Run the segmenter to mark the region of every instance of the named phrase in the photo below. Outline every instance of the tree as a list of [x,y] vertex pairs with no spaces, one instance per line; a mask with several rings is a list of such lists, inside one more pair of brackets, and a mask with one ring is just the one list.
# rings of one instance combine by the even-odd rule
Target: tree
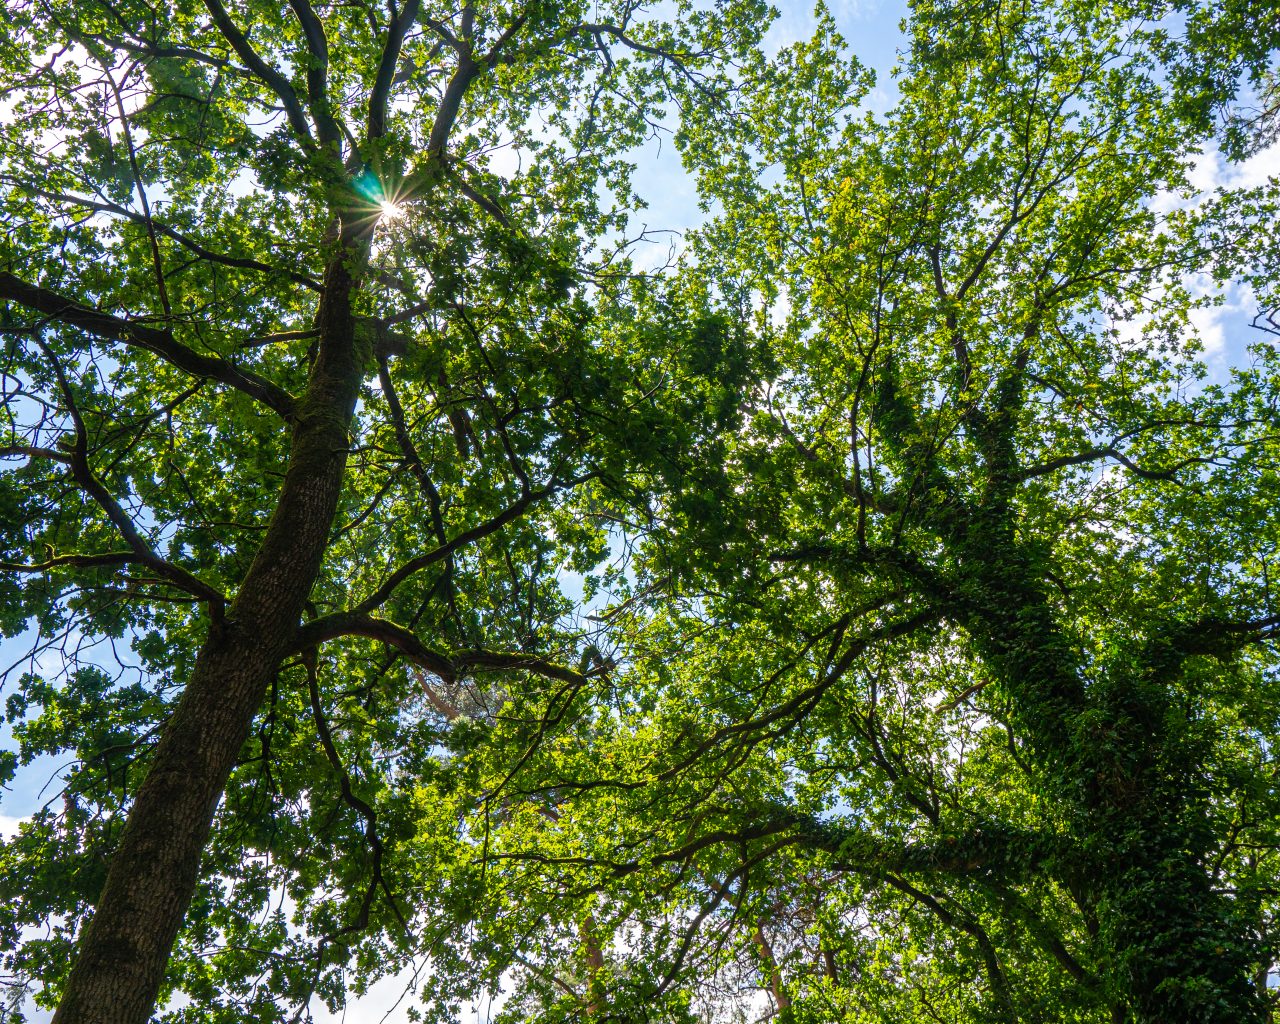
[[[635,10],[506,9],[220,8],[169,16],[125,6],[20,9],[1,57],[24,129],[5,139],[9,455],[24,464],[5,479],[7,628],[38,619],[37,646],[128,639],[141,664],[133,682],[87,657],[62,680],[31,672],[10,700],[23,755],[74,748],[81,763],[64,797],[6,849],[4,927],[51,923],[12,962],[65,992],[61,1019],[146,1019],[158,993],[191,996],[174,1019],[271,1020],[413,963],[439,1020],[481,988],[513,987],[503,1018],[688,1021],[771,1010],[794,1021],[1264,1021],[1275,954],[1275,743],[1276,351],[1264,338],[1245,367],[1211,378],[1193,328],[1197,281],[1250,283],[1265,309],[1276,307],[1275,185],[1195,200],[1188,169],[1218,134],[1240,154],[1266,139],[1267,123],[1241,114],[1242,79],[1265,88],[1278,27],[1264,5],[915,4],[891,113],[864,112],[871,81],[830,25],[773,58],[743,52],[764,16],[749,4],[644,28]],[[666,96],[680,106],[683,151],[720,216],[692,241],[684,269],[659,281],[632,273],[616,241],[630,193],[622,155]],[[566,562],[609,601],[575,624],[555,573]],[[510,137],[529,165],[498,175],[486,152]],[[70,943],[102,886],[107,883],[69,979]]]
[[[10,4],[0,39],[0,84],[9,120],[0,149],[5,428],[1,583],[5,633],[35,632],[31,659],[7,702],[22,757],[73,750],[61,812],[46,808],[5,851],[3,931],[9,969],[41,980],[60,1022],[143,1021],[176,991],[192,998],[198,1019],[275,1019],[278,1003],[306,1013],[314,992],[338,1005],[350,956],[367,966],[421,948],[404,888],[429,883],[400,848],[427,812],[401,781],[428,778],[454,723],[440,690],[482,674],[515,708],[583,687],[594,671],[557,579],[564,566],[586,573],[607,554],[603,523],[653,477],[676,474],[712,426],[706,396],[735,387],[738,338],[695,289],[674,295],[628,266],[625,217],[636,205],[624,153],[647,137],[664,97],[711,95],[724,84],[716,65],[741,49],[761,18],[755,4],[648,19],[639,4],[392,5],[99,2]],[[17,947],[22,927],[49,924],[50,937]],[[298,902],[295,928],[280,903]]]
[[1270,583],[1276,545],[1278,352],[1262,334],[1243,365],[1212,378],[1193,321],[1231,281],[1250,283],[1264,311],[1276,305],[1275,177],[1265,187],[1197,199],[1187,175],[1241,80],[1276,50],[1274,11],[1247,20],[1246,45],[1206,7],[1189,12],[1187,37],[1099,4],[1001,5],[915,3],[895,108],[882,118],[861,109],[871,81],[825,21],[817,38],[748,65],[736,107],[698,109],[682,129],[685,154],[723,214],[695,243],[697,269],[767,344],[756,387],[703,479],[705,514],[659,502],[630,595],[602,614],[629,627],[625,678],[562,739],[501,778],[512,798],[556,800],[559,817],[514,820],[489,845],[512,902],[541,910],[564,938],[534,955],[539,978],[572,977],[569,902],[591,907],[604,935],[618,1016],[675,1020],[733,1010],[722,989],[751,976],[784,1020],[1259,1021],[1272,1018],[1268,978],[1276,963],[1275,641],[1280,622]]

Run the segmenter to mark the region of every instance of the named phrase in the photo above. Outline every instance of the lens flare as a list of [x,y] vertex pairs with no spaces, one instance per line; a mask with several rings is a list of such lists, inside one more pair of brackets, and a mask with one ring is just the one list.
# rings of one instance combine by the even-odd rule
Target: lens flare
[[405,210],[400,206],[394,202],[388,199],[383,199],[378,202],[381,212],[380,219],[383,221],[393,221],[401,219],[405,215]]

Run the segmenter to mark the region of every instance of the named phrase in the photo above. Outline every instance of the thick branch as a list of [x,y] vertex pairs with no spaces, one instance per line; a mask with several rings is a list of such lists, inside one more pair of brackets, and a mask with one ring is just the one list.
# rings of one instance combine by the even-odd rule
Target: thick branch
[[808,848],[828,852],[833,858],[833,868],[881,878],[889,874],[940,874],[983,877],[993,875],[1012,880],[1014,872],[1029,875],[1042,873],[1047,865],[1061,857],[1063,841],[1053,836],[1018,832],[999,827],[977,829],[960,836],[942,836],[932,840],[897,843],[887,842],[878,834],[834,820],[821,820],[781,809],[778,819],[789,821],[794,827],[798,842]]
[[22,456],[34,459],[43,458],[69,465],[72,459],[67,453],[51,449],[24,445],[7,445],[0,447],[0,458],[8,458]]
[[234,23],[220,0],[203,0],[217,28],[249,70],[274,92],[284,106],[286,116],[297,137],[305,143],[313,143],[310,130],[296,93],[287,78],[269,65],[255,50],[247,37]]
[[175,340],[171,331],[120,318],[74,301],[58,293],[24,281],[6,272],[0,272],[0,299],[12,301],[26,308],[42,313],[51,319],[83,330],[91,334],[116,341],[151,352],[176,367],[196,377],[214,379],[246,394],[271,408],[288,421],[292,418],[295,402],[289,393],[272,382],[249,371],[240,369],[222,359],[198,353]]
[[392,18],[388,26],[388,35],[382,51],[369,102],[368,125],[368,136],[371,141],[381,138],[386,133],[386,119],[389,97],[405,36],[416,20],[420,0],[406,0],[403,10]]
[[326,641],[345,636],[362,636],[382,642],[393,648],[412,662],[424,668],[445,681],[452,682],[456,676],[455,666],[446,656],[425,646],[411,630],[394,622],[359,612],[340,612],[314,619],[300,626],[296,636],[295,649],[306,650]]
[[337,147],[341,140],[341,134],[330,108],[327,87],[327,74],[329,63],[329,55],[327,41],[322,23],[307,0],[290,0],[290,5],[302,28],[309,54],[307,69],[308,101],[312,116],[317,126],[320,144],[324,147]]
[[1234,621],[1206,619],[1174,630],[1170,638],[1178,652],[1185,655],[1203,655],[1228,659],[1245,646],[1264,642],[1275,638],[1280,630],[1280,613],[1252,620]]
[[438,158],[444,155],[449,136],[454,126],[464,97],[471,84],[481,73],[483,65],[476,63],[468,53],[460,53],[457,66],[447,86],[433,123],[426,148],[428,158]]
[[1123,453],[1111,446],[1096,447],[1074,455],[1062,456],[1040,465],[1028,468],[1017,474],[1018,480],[1023,481],[1046,475],[1067,467],[1086,464],[1109,458],[1119,463],[1135,475],[1144,479],[1176,482],[1176,470],[1185,466],[1206,461],[1202,459],[1192,459],[1184,460],[1174,467],[1155,470],[1146,469],[1136,464]]
[[500,671],[519,670],[577,685],[584,684],[588,678],[586,674],[567,668],[525,652],[502,652],[483,650],[457,652],[453,659],[453,663],[459,673],[477,669]]
[[53,556],[41,563],[28,564],[0,562],[0,571],[23,573],[43,573],[55,568],[65,567],[76,568],[89,568],[124,565],[142,561],[136,553],[131,552],[111,552],[95,554],[87,554],[71,553]]
[[409,629],[397,623],[356,610],[330,614],[303,624],[297,631],[294,648],[301,651],[342,636],[362,636],[382,642],[393,648],[409,660],[449,683],[461,676],[479,670],[506,671],[524,671],[576,685],[587,683],[588,676],[527,652],[505,652],[476,649],[457,652],[449,656],[428,647]]

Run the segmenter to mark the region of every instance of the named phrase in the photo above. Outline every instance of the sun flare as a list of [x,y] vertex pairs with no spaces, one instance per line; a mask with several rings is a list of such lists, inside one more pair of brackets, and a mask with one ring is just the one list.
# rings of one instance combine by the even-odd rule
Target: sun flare
[[393,201],[388,199],[379,200],[379,206],[381,211],[380,218],[383,222],[400,220],[405,214],[405,210],[399,205]]

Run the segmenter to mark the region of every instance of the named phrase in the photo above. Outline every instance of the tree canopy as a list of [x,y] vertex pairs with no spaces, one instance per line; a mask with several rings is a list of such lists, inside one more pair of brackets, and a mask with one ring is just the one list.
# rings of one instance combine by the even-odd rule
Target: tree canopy
[[[888,105],[824,8],[812,39],[768,48],[763,4],[325,4],[52,2],[13,4],[0,35],[0,287],[5,421],[0,446],[0,626],[29,652],[5,676],[8,776],[42,754],[63,757],[58,794],[0,847],[0,955],[12,986],[71,1022],[306,1020],[393,975],[413,989],[414,1014],[444,1022],[484,993],[505,992],[496,1020],[620,1020],[1259,1022],[1273,1019],[1280,808],[1273,749],[1280,729],[1272,568],[1280,541],[1277,180],[1204,194],[1192,178],[1206,150],[1240,160],[1274,143],[1279,19],[1271,4],[912,3]],[[639,257],[637,146],[669,127],[710,216],[657,271]],[[1211,365],[1196,322],[1231,289],[1244,290],[1261,326],[1234,365]]]

